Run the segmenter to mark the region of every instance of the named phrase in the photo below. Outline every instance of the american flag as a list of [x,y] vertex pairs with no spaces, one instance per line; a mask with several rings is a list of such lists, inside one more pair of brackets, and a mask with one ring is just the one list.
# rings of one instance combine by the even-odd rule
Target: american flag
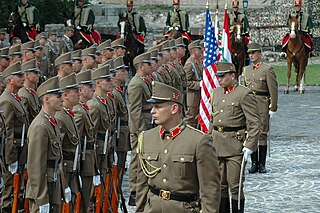
[[211,102],[210,98],[213,89],[220,86],[218,80],[215,75],[217,71],[216,68],[215,63],[218,59],[217,58],[219,53],[218,46],[218,42],[215,36],[215,29],[212,24],[211,17],[209,9],[207,9],[206,14],[206,25],[204,39],[205,43],[204,57],[205,57],[204,61],[203,80],[201,83],[201,94],[199,114],[198,118],[202,130],[207,134],[209,130],[210,119],[211,115]]

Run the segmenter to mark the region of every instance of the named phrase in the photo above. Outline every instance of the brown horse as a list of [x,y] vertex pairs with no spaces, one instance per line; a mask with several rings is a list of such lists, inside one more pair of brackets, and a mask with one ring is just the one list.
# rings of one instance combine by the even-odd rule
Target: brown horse
[[236,68],[237,74],[237,76],[241,76],[243,68],[245,64],[246,57],[247,51],[247,47],[245,39],[243,33],[244,28],[243,27],[243,22],[240,21],[242,20],[238,20],[234,23],[233,27],[233,31],[231,35],[231,53],[232,61]]
[[21,19],[19,14],[16,10],[16,12],[12,12],[10,13],[7,25],[7,30],[10,35],[10,36],[9,40],[11,44],[11,39],[14,37],[18,37],[21,39],[22,43],[24,43],[31,40],[29,38],[26,30],[21,21]]
[[[303,94],[305,89],[304,86],[305,72],[308,61],[310,50],[305,46],[302,33],[298,29],[299,24],[298,17],[289,15],[290,38],[288,42],[286,50],[287,56],[288,73],[287,74],[287,84],[284,93],[286,94],[290,93],[289,92],[291,73],[292,63],[294,64],[296,75],[295,90],[297,92],[299,88],[299,93]],[[298,86],[300,82],[300,86],[298,88]]]

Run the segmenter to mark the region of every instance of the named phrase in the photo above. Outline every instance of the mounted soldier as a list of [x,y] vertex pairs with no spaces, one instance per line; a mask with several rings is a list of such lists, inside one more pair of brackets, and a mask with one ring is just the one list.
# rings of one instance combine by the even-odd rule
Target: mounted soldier
[[[293,16],[294,18],[295,16],[298,21],[298,30],[302,33],[305,46],[310,49],[310,53],[312,50],[312,41],[313,25],[312,18],[306,13],[305,13],[301,10],[302,4],[302,0],[294,0],[295,11],[292,12],[294,13],[289,14],[288,25],[289,23],[289,19]],[[290,39],[290,35],[288,32],[283,39],[282,42],[282,48],[283,52],[280,53],[280,57],[286,57],[287,55],[286,50],[287,52],[287,45]],[[291,29],[291,26],[288,27]]]
[[41,33],[40,19],[41,17],[39,12],[37,8],[29,3],[29,0],[21,0],[21,4],[18,5],[18,11],[21,21],[27,32],[29,38],[33,40],[34,40],[36,36],[40,31]]
[[173,0],[172,2],[173,8],[172,10],[168,12],[167,17],[166,23],[167,31],[164,36],[169,36],[169,33],[173,30],[175,30],[181,33],[182,37],[186,38],[190,43],[191,39],[189,35],[190,31],[189,26],[190,28],[189,20],[189,16],[187,12],[183,10],[180,9],[180,0]]
[[248,45],[249,39],[249,23],[247,18],[244,14],[239,11],[239,1],[237,0],[232,0],[232,10],[229,15],[229,19],[230,33],[233,33],[234,29],[235,22],[236,23],[239,19],[243,25],[243,30],[242,35],[246,36],[245,37],[246,42]]

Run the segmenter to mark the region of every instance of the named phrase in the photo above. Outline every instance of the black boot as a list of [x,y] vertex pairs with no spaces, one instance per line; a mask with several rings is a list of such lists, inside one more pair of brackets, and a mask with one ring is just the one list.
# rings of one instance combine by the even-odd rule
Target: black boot
[[244,199],[240,200],[240,211],[238,208],[238,200],[233,200],[232,198],[232,213],[244,213]]
[[128,203],[129,206],[136,206],[135,199],[136,201],[136,192],[134,191],[130,193],[130,195]]
[[256,151],[252,153],[251,156],[252,165],[250,169],[248,170],[250,174],[258,172],[259,168],[258,155],[257,151]]
[[267,172],[266,169],[265,165],[266,163],[267,150],[267,146],[259,146],[259,173],[265,173]]
[[230,213],[230,205],[229,198],[221,198],[220,203],[219,213]]

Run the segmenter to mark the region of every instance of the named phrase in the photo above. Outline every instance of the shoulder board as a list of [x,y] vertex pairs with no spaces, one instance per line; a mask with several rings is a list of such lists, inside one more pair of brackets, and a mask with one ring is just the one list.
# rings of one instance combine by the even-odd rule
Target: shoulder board
[[238,87],[244,88],[246,90],[251,91],[249,88],[243,85],[240,85],[239,83]]
[[262,62],[261,65],[263,65],[269,68],[272,66],[264,62]]
[[198,132],[204,135],[205,135],[205,133],[189,125],[187,125],[188,128]]

